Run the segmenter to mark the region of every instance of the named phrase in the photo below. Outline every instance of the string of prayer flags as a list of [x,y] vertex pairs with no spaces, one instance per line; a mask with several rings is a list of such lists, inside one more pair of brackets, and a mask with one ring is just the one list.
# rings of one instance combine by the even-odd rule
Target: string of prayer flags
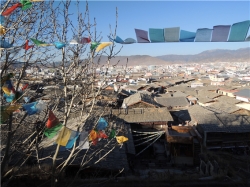
[[80,149],[89,149],[88,133],[89,132],[83,131],[82,131],[80,135],[79,148]]
[[128,141],[128,138],[124,136],[116,136],[116,139],[119,144],[123,144],[121,143]]
[[46,124],[46,127],[49,129],[54,127],[55,126],[59,123],[60,123],[58,118],[54,115],[54,114],[50,109],[49,113],[49,117],[48,120]]
[[77,131],[75,131],[71,130],[71,134],[66,146],[67,149],[71,149],[73,146],[77,138],[79,137],[80,133]]
[[109,135],[109,139],[111,139],[116,137],[116,133],[114,129],[112,129]]
[[35,45],[44,47],[46,46],[50,46],[52,45],[45,42],[32,38],[30,38]]
[[41,2],[45,0],[43,0],[30,0],[30,2]]
[[95,50],[96,49],[99,44],[100,46],[100,43],[96,42],[91,42],[91,46],[90,47],[91,51]]
[[8,16],[15,10],[19,7],[22,7],[22,4],[21,3],[17,3],[15,4],[9,8],[8,8],[0,15],[4,16]]
[[15,92],[15,90],[12,84],[11,80],[6,80],[5,85],[7,85],[7,88],[13,92],[14,94]]
[[66,46],[66,44],[61,42],[54,42],[54,44],[57,49],[61,49]]
[[107,121],[102,117],[101,117],[98,122],[96,129],[99,130],[104,130],[108,125]]
[[56,140],[57,144],[61,145],[62,146],[66,146],[70,138],[71,134],[72,131],[68,128],[64,126],[62,130],[60,132]]
[[28,42],[29,44],[29,40],[26,40],[25,44],[23,48],[23,49],[27,50],[33,47],[35,46],[33,45],[29,45]]
[[0,47],[6,49],[6,48],[10,48],[14,46],[13,45],[7,42],[3,39],[1,39],[0,43]]
[[31,4],[30,0],[20,0],[20,2],[22,5],[22,10],[24,10],[24,11],[32,7],[32,2]]
[[58,132],[63,126],[60,122],[58,123],[54,126],[51,128],[46,128],[44,132],[44,135],[51,139],[51,138],[55,137]]
[[5,26],[4,28],[1,24],[0,26],[0,35],[2,35],[6,34],[6,31]]

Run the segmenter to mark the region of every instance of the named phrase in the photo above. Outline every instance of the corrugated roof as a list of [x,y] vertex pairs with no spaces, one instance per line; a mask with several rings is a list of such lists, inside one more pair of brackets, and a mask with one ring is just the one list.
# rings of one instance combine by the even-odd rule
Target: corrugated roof
[[124,99],[123,104],[123,106],[130,106],[140,102],[143,102],[154,106],[157,107],[159,106],[158,103],[156,103],[152,96],[145,93],[139,92],[137,93],[136,93]]

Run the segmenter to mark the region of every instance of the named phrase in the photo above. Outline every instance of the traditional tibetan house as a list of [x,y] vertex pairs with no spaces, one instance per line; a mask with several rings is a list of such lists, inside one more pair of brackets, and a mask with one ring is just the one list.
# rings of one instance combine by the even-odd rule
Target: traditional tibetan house
[[176,164],[197,165],[199,164],[200,144],[202,140],[202,138],[198,131],[196,130],[194,126],[170,126],[172,127],[166,129],[166,139],[168,143],[168,147],[171,160],[172,163]]

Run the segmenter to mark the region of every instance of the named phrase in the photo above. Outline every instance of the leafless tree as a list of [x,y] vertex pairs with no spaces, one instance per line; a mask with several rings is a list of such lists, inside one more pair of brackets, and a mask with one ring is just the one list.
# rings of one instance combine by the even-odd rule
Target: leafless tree
[[[31,67],[35,67],[39,69],[51,69],[54,73],[52,79],[45,79],[45,77],[41,77],[44,86],[50,86],[48,93],[47,109],[41,113],[30,116],[24,111],[12,113],[7,120],[1,126],[3,136],[1,136],[1,150],[3,154],[1,161],[2,177],[9,179],[3,184],[6,185],[13,177],[31,158],[35,158],[40,169],[51,176],[51,186],[56,186],[56,181],[68,165],[80,158],[80,168],[77,174],[91,163],[96,164],[105,158],[118,145],[114,139],[108,140],[105,144],[90,150],[85,151],[83,156],[79,146],[74,145],[70,152],[64,160],[58,164],[58,156],[60,145],[57,145],[55,151],[43,154],[47,148],[45,144],[54,140],[49,140],[43,134],[48,117],[48,111],[52,110],[65,127],[73,128],[78,131],[94,129],[100,117],[108,113],[109,109],[108,102],[104,102],[101,95],[104,87],[109,78],[108,73],[110,67],[114,65],[110,61],[120,52],[121,48],[115,51],[115,43],[97,53],[94,49],[90,49],[90,43],[81,42],[81,38],[85,36],[98,43],[103,39],[96,29],[96,19],[92,24],[89,15],[88,2],[83,2],[86,6],[84,13],[80,9],[80,1],[74,2],[68,1],[54,1],[34,3],[33,7],[25,11],[16,11],[6,19],[4,27],[10,28],[2,38],[8,39],[11,44],[20,48],[24,45],[24,41],[30,38],[34,38],[51,43],[58,41],[65,43],[67,45],[61,49],[57,49],[52,46],[46,47],[34,47],[27,51],[13,48],[3,50],[1,54],[1,79],[10,72],[19,73],[16,79],[15,89],[18,90],[20,85],[26,81],[31,84],[32,80],[25,78],[25,71]],[[34,101],[41,99],[39,93],[32,91],[30,86],[25,92],[15,103],[19,102],[22,104],[22,96],[33,96]],[[50,173],[42,170],[42,165],[44,160],[53,167]],[[70,14],[70,8],[76,2],[77,11],[76,15]],[[111,27],[110,37],[115,39],[116,35],[117,22],[115,22],[114,34]],[[5,9],[14,3],[5,0],[2,4]],[[96,73],[96,69],[105,67],[104,73],[100,75]],[[75,39],[79,42],[74,45],[69,45],[70,39]],[[100,57],[106,58],[106,64],[101,64]],[[23,59],[22,67],[15,67],[16,64],[20,65],[20,59]],[[8,105],[1,97],[2,105]],[[95,155],[100,155],[97,160],[94,159]],[[98,102],[105,103],[99,107]],[[12,167],[7,167],[11,161]],[[118,14],[116,9],[116,17],[118,19]],[[27,126],[33,123],[33,127]],[[75,21],[73,16],[77,16]],[[99,80],[99,86],[96,85]]]

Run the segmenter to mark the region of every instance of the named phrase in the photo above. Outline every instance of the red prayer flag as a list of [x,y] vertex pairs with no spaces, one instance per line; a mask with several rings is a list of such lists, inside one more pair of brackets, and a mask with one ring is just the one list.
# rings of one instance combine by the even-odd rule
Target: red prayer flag
[[5,10],[2,14],[4,16],[9,16],[13,11],[19,7],[22,7],[22,4],[21,3],[17,3],[15,4],[11,7]]
[[90,37],[86,38],[87,37],[83,37],[81,41],[82,44],[86,43],[90,43],[91,41]]
[[27,50],[35,46],[33,45],[28,45],[29,40],[26,40],[25,44],[23,48],[23,49]]
[[98,138],[108,139],[107,138],[109,137],[104,133],[106,132],[100,131],[98,131]]
[[28,86],[28,84],[26,84],[22,87],[22,91],[24,91]]
[[47,128],[49,129],[55,126],[59,123],[59,119],[54,115],[52,111],[49,111],[49,118],[46,124]]

